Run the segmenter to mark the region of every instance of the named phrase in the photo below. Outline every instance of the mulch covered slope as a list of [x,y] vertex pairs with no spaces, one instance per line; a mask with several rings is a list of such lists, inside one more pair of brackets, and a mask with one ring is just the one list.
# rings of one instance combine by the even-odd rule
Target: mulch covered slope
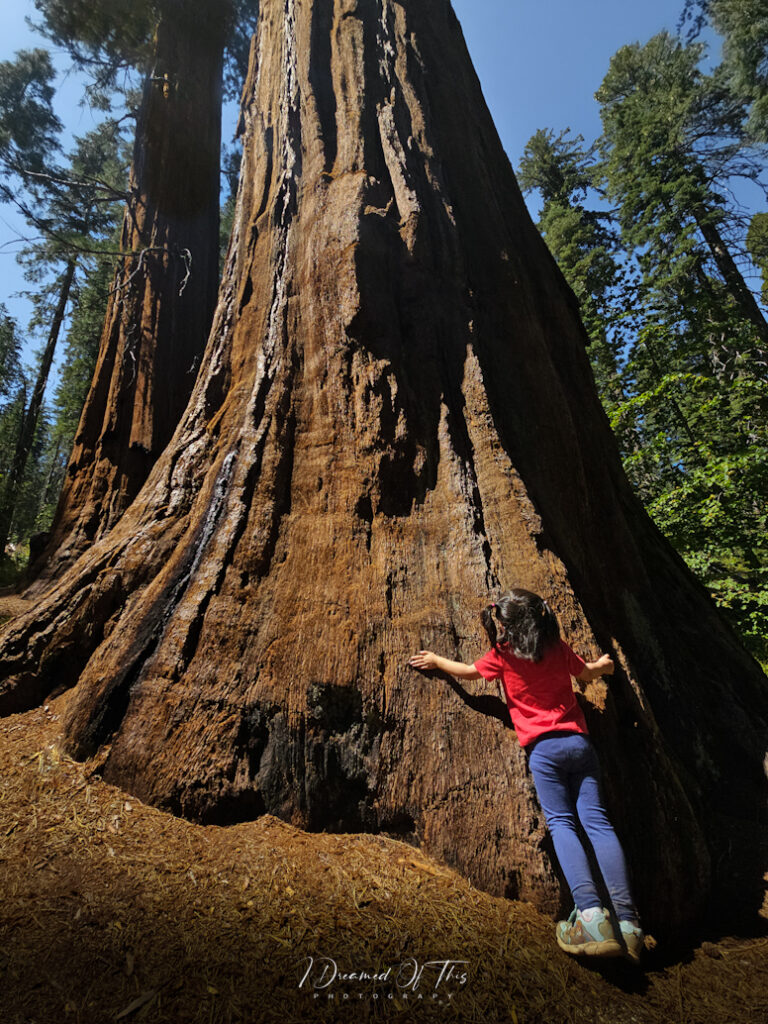
[[[412,1021],[509,1022],[520,1024],[768,1024],[768,937],[725,938],[692,951],[681,963],[668,963],[658,948],[641,971],[622,961],[586,963],[568,958],[553,942],[553,923],[527,905],[490,897],[409,845],[380,836],[308,834],[270,816],[227,828],[197,826],[145,805],[99,779],[97,762],[77,763],[58,752],[56,737],[67,693],[44,707],[0,722],[0,1024],[99,1024],[141,1021],[174,1024],[256,1024],[263,1021]],[[360,972],[382,975],[376,979],[340,976]],[[442,967],[428,964],[448,960],[466,962]]]

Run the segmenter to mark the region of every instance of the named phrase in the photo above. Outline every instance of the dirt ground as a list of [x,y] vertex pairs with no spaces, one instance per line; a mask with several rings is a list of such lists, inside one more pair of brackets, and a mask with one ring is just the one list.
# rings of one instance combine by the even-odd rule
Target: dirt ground
[[447,1021],[543,1024],[768,1024],[768,926],[758,938],[721,937],[671,963],[657,947],[640,970],[623,961],[584,962],[563,954],[553,941],[553,923],[527,905],[489,896],[409,845],[380,836],[308,834],[271,816],[227,828],[197,826],[148,806],[100,780],[97,762],[78,763],[61,754],[56,742],[66,693],[44,707],[0,721],[0,1024],[99,1024],[141,1021],[162,1024],[259,1024],[265,1022]]

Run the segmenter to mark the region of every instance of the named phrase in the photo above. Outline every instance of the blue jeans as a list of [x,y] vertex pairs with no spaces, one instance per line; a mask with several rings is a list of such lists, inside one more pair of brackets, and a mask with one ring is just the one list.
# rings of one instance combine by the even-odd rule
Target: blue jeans
[[533,743],[529,753],[529,766],[559,863],[579,910],[602,905],[577,828],[577,815],[591,844],[618,920],[636,920],[637,916],[629,885],[627,867],[622,848],[609,820],[601,798],[599,782],[599,763],[595,749],[589,737],[582,734],[564,732],[559,734],[548,734]]

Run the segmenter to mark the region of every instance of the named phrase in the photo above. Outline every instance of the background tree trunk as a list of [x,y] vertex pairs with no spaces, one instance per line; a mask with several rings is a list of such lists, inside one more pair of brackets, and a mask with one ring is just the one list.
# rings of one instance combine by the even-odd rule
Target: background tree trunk
[[710,211],[702,205],[695,207],[694,214],[697,225],[707,244],[729,292],[742,316],[755,327],[764,343],[768,343],[768,326],[753,293],[745,281],[724,240]]
[[4,555],[16,509],[19,491],[23,482],[28,460],[32,447],[49,375],[69,299],[76,268],[76,258],[71,258],[66,265],[59,284],[59,295],[29,404],[22,414],[20,431],[8,477],[0,487],[0,558]]
[[486,649],[478,611],[500,588],[521,584],[547,596],[572,643],[587,657],[610,649],[619,666],[613,681],[586,687],[589,722],[602,753],[608,802],[627,848],[646,925],[669,938],[699,924],[712,898],[740,894],[739,911],[754,913],[762,897],[763,854],[756,839],[764,822],[767,682],[631,493],[591,377],[576,303],[526,212],[448,0],[264,1],[243,103],[244,154],[233,234],[211,337],[187,412],[140,494],[110,533],[83,555],[31,614],[8,624],[2,636],[1,708],[5,713],[29,707],[56,687],[75,686],[63,728],[68,751],[82,758],[109,744],[103,776],[147,801],[204,822],[234,822],[267,811],[308,829],[384,830],[411,839],[484,889],[555,909],[561,896],[524,755],[482,684],[467,684],[475,696],[408,670],[408,656],[424,646],[471,661]]
[[138,492],[158,456],[168,443],[189,399],[209,331],[216,302],[223,51],[229,5],[218,0],[163,0],[154,46],[154,57],[139,111],[130,180],[131,198],[124,215],[121,248],[133,254],[122,262],[107,311],[94,378],[82,414],[47,547],[29,573],[36,581],[28,591],[29,597],[40,592],[90,544],[111,528]]

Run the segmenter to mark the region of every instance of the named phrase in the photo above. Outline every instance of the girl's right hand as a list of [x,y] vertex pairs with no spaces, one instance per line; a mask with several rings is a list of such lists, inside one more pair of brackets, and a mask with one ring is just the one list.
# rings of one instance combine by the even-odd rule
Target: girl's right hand
[[429,651],[421,651],[417,654],[412,656],[409,661],[410,666],[420,670],[427,671],[434,670],[437,666],[437,656],[433,653]]

